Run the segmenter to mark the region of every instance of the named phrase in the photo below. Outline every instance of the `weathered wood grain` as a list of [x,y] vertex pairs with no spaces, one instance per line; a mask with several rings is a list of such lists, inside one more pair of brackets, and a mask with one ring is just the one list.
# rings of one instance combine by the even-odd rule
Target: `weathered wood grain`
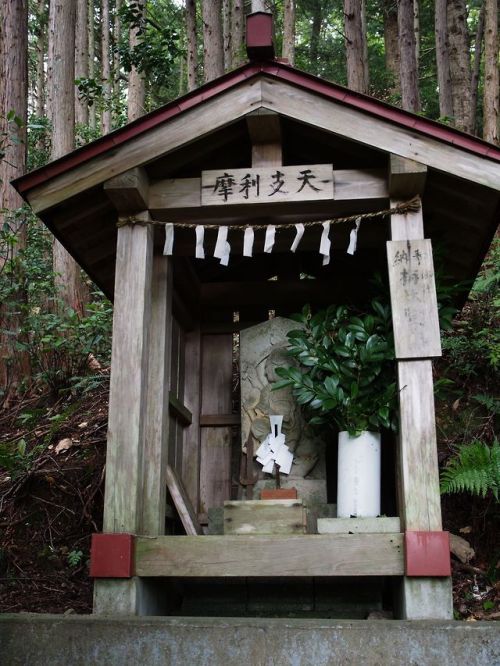
[[199,323],[193,330],[186,334],[185,379],[185,390],[184,401],[191,414],[191,422],[184,430],[182,477],[187,493],[197,513],[199,509],[200,463],[200,419],[201,397],[201,340]]
[[323,98],[311,92],[300,89],[286,82],[272,80],[265,78],[262,82],[262,106],[303,123],[307,118],[307,123],[332,133],[347,137],[362,144],[404,157],[462,178],[500,190],[500,178],[497,164],[493,161],[429,137],[407,128],[403,129],[381,118],[376,118],[366,113]]
[[224,501],[224,534],[250,535],[257,534],[306,534],[306,512],[301,500],[251,500],[249,501]]
[[166,485],[165,475],[167,462],[169,434],[169,425],[168,410],[164,408],[168,400],[170,380],[172,330],[172,274],[171,259],[163,256],[154,256],[153,263],[149,351],[147,401],[143,461],[144,474],[143,479],[142,520],[141,533],[145,535],[163,535],[165,527]]
[[140,576],[207,577],[257,577],[268,576],[289,577],[312,576],[400,576],[404,574],[403,539],[402,534],[334,535],[224,536],[136,538],[135,573]]
[[124,173],[114,177],[104,183],[104,190],[118,212],[124,214],[131,214],[137,211],[147,210],[148,204],[149,179],[144,169],[136,167]]
[[404,198],[413,196],[417,194],[422,194],[424,190],[427,174],[427,169],[426,165],[418,162],[400,157],[400,156],[391,154],[389,168],[389,191],[392,198]]
[[[375,199],[387,199],[389,195],[387,180],[387,176],[383,169],[350,170],[333,169],[334,191],[332,197],[336,201]],[[158,180],[151,183],[149,193],[149,208],[157,213],[166,210],[175,218],[176,211],[201,207],[201,180],[197,178],[182,178]],[[226,215],[231,211],[231,206],[241,202],[229,200],[225,203],[220,201],[220,197],[216,197],[210,207],[211,214],[219,213]],[[260,202],[259,207],[269,203],[275,211],[278,207],[290,209],[289,200]],[[258,165],[264,160],[264,156],[254,155]],[[267,165],[270,157],[266,154],[265,158]],[[244,177],[250,170],[244,170]],[[314,199],[310,202],[314,206]]]
[[198,521],[196,513],[184,487],[181,479],[173,468],[168,465],[166,467],[166,484],[187,535],[199,535],[203,534],[202,529]]
[[395,349],[396,359],[426,358],[439,357],[441,353],[440,332],[431,240],[419,239],[421,240],[387,241],[387,255]]
[[112,358],[106,473],[104,518],[104,532],[139,532],[142,513],[143,464],[149,349],[149,325],[151,309],[151,294],[153,231],[152,226],[124,226],[118,232],[113,329]]

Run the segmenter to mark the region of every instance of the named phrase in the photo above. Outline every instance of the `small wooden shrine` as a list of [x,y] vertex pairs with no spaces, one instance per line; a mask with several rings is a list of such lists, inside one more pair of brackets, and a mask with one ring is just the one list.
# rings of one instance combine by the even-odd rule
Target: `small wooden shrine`
[[[151,614],[175,612],[175,598],[190,585],[196,597],[209,584],[257,586],[278,581],[298,590],[299,582],[320,580],[317,590],[336,583],[347,597],[356,580],[392,580],[395,618],[452,618],[448,536],[442,532],[431,359],[441,354],[431,244],[442,248],[444,273],[456,281],[474,278],[496,229],[500,211],[500,149],[479,139],[306,74],[272,57],[271,16],[259,13],[248,18],[248,64],[16,181],[17,188],[41,219],[114,303],[112,366],[103,535],[95,535],[92,556],[96,613]],[[269,312],[285,318],[308,302],[315,307],[350,301],[364,303],[373,274],[389,270],[395,334],[400,423],[397,441],[388,437],[383,512],[390,517],[387,531],[360,533],[342,518],[332,533],[276,533],[272,534],[208,533],[209,516],[228,501],[245,499],[255,471],[241,448],[237,332],[270,320]],[[361,221],[355,254],[346,253],[358,217]],[[294,508],[292,525],[301,524],[302,509]],[[290,249],[305,224],[296,252]],[[364,216],[392,209],[391,216]]]

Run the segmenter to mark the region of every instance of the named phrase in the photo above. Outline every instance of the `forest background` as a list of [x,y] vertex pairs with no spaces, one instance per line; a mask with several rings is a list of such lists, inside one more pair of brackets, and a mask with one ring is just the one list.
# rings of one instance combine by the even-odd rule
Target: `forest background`
[[[276,52],[296,67],[499,144],[499,73],[498,0],[252,0],[4,0],[0,12],[0,537],[0,610],[89,611],[91,604],[87,568],[89,535],[100,528],[112,309],[111,304],[29,210],[9,183],[12,179],[109,132],[245,62],[244,15],[254,10],[269,10],[274,14]],[[439,449],[441,465],[457,469],[446,489],[473,494],[443,501],[448,528],[470,539],[454,560],[456,617],[499,619],[498,538],[490,527],[499,516],[500,454],[495,432],[500,406],[498,391],[500,246],[497,236],[474,286],[442,284],[441,293],[451,302],[460,288],[470,293],[467,302],[444,334],[444,357],[436,365]]]

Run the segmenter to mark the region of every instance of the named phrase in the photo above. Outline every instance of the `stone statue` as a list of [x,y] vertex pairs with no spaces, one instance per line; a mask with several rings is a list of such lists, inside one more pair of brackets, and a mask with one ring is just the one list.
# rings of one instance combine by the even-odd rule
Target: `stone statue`
[[[246,453],[245,447],[249,434],[253,435],[253,453],[270,430],[269,414],[284,415],[282,430],[286,437],[286,444],[295,456],[290,475],[280,475],[281,487],[296,487],[300,496],[305,502],[314,503],[326,502],[326,480],[324,444],[305,423],[299,406],[296,402],[290,387],[272,392],[272,384],[280,379],[275,372],[277,367],[289,365],[295,361],[285,353],[288,343],[287,334],[290,330],[299,328],[300,324],[289,319],[278,317],[244,330],[240,333],[241,424],[243,449]],[[266,481],[262,472],[254,490],[255,499],[259,497],[260,490],[264,487],[275,487],[275,481],[268,476]]]

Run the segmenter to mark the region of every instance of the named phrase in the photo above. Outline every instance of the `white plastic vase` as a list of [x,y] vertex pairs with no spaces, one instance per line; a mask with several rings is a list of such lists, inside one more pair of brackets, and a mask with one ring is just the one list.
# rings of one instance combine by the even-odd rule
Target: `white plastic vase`
[[347,431],[339,432],[338,443],[338,474],[337,497],[337,517],[375,517],[380,515],[380,499],[381,437],[379,433],[365,431],[356,437],[351,437]]

